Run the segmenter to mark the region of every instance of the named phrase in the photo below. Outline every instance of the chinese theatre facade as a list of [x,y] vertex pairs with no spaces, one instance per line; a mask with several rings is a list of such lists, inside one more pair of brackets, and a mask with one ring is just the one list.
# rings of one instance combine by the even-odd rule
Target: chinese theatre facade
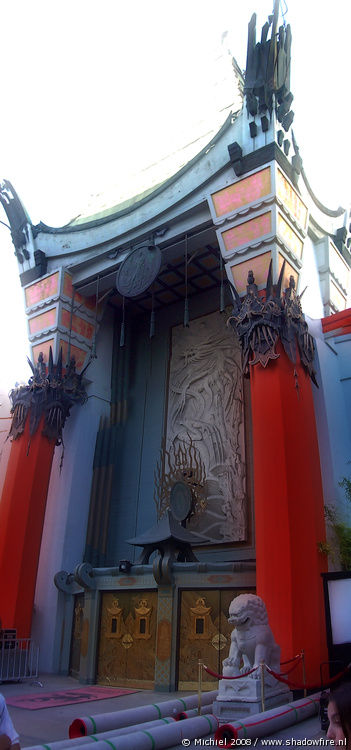
[[[28,383],[13,390],[12,445],[0,508],[2,625],[41,642],[42,670],[69,673],[84,682],[171,690],[196,688],[199,658],[217,674],[230,646],[229,604],[236,594],[255,591],[265,600],[272,629],[285,661],[304,651],[308,682],[319,681],[320,664],[328,659],[322,577],[326,570],[324,504],[343,495],[339,485],[350,457],[349,404],[351,312],[347,308],[350,268],[345,211],[326,208],[312,194],[291,129],[290,29],[277,26],[277,11],[271,19],[270,38],[257,44],[254,19],[250,22],[246,76],[231,72],[234,103],[226,118],[182,163],[168,162],[168,173],[116,206],[101,208],[56,230],[41,223],[33,227],[9,181],[2,184],[0,198],[10,223],[24,294],[33,369]],[[206,674],[205,684],[216,688],[214,678]]]

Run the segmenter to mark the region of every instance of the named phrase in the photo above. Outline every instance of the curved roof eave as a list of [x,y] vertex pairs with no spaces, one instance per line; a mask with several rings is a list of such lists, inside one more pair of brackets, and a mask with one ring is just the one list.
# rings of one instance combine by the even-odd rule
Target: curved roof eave
[[139,207],[146,202],[151,196],[153,197],[160,193],[195,165],[221,137],[224,133],[238,116],[242,110],[234,112],[230,112],[223,124],[217,132],[203,148],[188,162],[171,176],[163,181],[137,195],[130,198],[110,208],[89,217],[84,221],[75,224],[71,222],[77,221],[78,216],[66,225],[57,228],[49,226],[41,221],[36,225],[33,226],[33,232],[35,236],[41,232],[52,234],[60,234],[80,231],[103,225],[124,215]]

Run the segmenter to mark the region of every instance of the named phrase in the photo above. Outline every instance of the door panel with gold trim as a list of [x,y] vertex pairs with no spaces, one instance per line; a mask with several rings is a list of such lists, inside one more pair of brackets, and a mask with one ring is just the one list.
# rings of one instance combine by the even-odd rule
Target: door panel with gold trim
[[[192,690],[198,688],[198,664],[199,658],[211,669],[219,675],[222,671],[222,662],[228,656],[232,627],[228,622],[228,613],[230,603],[234,597],[246,591],[237,589],[211,590],[200,590],[182,591],[180,605],[180,622],[178,652],[178,690]],[[216,689],[218,685],[218,681],[203,670],[203,684],[205,690]]]
[[71,643],[70,658],[69,674],[75,678],[79,678],[80,666],[81,642],[84,605],[84,594],[77,594],[74,598],[74,603],[73,622]]
[[151,690],[154,686],[156,624],[157,618],[157,593],[153,591],[135,592],[117,591],[119,592],[105,592],[102,596],[99,646],[98,655],[97,680],[99,684],[141,687]]

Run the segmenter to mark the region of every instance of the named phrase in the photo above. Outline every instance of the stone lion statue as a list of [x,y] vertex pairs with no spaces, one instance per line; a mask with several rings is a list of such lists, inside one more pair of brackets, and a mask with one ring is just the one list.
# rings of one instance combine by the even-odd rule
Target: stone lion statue
[[[223,662],[223,676],[236,676],[247,673],[253,668],[258,667],[262,661],[274,671],[280,672],[280,648],[276,643],[268,621],[268,617],[265,604],[259,596],[251,594],[240,594],[230,603],[228,620],[234,627],[231,636],[231,643],[228,657]],[[244,684],[248,685],[247,680],[257,680],[261,678],[260,670],[258,669],[244,680],[221,680],[219,684],[219,692],[218,699],[229,699],[229,694],[240,692],[245,689]],[[266,673],[265,680],[271,681]]]

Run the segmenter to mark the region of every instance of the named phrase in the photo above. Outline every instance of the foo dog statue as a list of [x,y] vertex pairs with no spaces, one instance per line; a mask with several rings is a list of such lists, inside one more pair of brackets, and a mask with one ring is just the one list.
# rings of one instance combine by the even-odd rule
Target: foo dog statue
[[[252,669],[258,667],[262,661],[274,671],[280,673],[280,648],[276,643],[268,621],[268,617],[265,604],[260,597],[252,594],[241,594],[230,603],[228,620],[234,627],[231,636],[231,643],[228,657],[223,662],[223,677],[244,675]],[[217,700],[234,700],[245,696],[252,696],[258,692],[254,682],[261,678],[261,669],[256,669],[249,676],[236,680],[220,680]],[[265,671],[265,682],[267,687],[278,688],[284,691],[284,687],[272,676]]]

